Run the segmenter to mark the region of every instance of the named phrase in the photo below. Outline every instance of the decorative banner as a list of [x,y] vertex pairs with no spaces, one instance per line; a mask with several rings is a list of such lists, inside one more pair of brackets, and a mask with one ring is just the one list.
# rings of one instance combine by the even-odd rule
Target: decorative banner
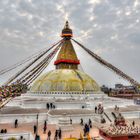
[[58,59],[60,60],[56,60],[54,64],[56,65],[60,63],[67,63],[76,64],[80,64],[80,61],[79,60],[75,60],[65,59]]

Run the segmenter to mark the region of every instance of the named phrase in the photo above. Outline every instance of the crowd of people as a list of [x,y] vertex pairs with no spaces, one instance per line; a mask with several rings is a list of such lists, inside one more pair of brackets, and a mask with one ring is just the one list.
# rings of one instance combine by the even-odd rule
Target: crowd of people
[[[83,128],[83,132],[84,136],[87,136],[89,134],[90,130],[92,127],[92,122],[90,118],[86,124],[83,120],[83,118],[80,119],[80,124]],[[47,133],[47,137],[46,135],[47,139],[47,140],[51,140],[52,139],[51,134],[52,136],[52,131],[50,130],[48,130],[48,133],[47,131],[48,127],[47,121],[45,119],[43,126],[42,130],[43,128],[43,133],[46,134]],[[62,136],[62,132],[61,128],[57,129],[56,128],[54,135],[54,140],[61,140]],[[38,133],[38,126],[36,125],[33,126],[33,131],[36,137],[36,139],[34,140],[40,140]],[[18,124],[18,119],[15,119],[14,123],[14,127],[17,128],[18,128],[19,122]],[[70,124],[72,124],[72,119],[70,119]]]
[[122,115],[119,110],[119,107],[116,105],[115,104],[114,112],[112,112],[112,114],[114,117],[114,123],[111,123],[110,126],[103,126],[101,127],[103,131],[109,134],[110,135],[132,135],[130,134],[135,135],[136,133],[136,136],[139,132],[139,128],[140,127],[136,126],[135,121],[132,121],[132,123],[126,123],[126,121],[124,117]]
[[[47,131],[47,135],[46,138],[47,136],[47,140],[51,140],[51,134],[52,134],[51,130],[48,130],[48,133],[47,130],[48,126],[47,127],[47,122],[45,119],[43,127],[43,132],[45,135]],[[61,140],[62,136],[62,132],[60,127],[57,131],[56,129],[54,135],[54,140]],[[35,140],[40,140],[38,133],[38,129],[37,131],[38,127],[39,126],[35,125],[33,127],[33,131],[35,135]],[[18,119],[15,119],[14,123],[14,127],[17,128],[18,128],[19,124]],[[1,129],[0,133],[7,133],[7,129]],[[23,137],[24,136],[20,137],[23,138]],[[22,140],[21,138],[20,140]]]
[[48,103],[47,102],[46,107],[48,110],[53,109],[57,108],[56,107],[53,103]]
[[2,134],[6,134],[7,133],[7,129],[1,129],[0,133]]
[[12,83],[11,85],[7,85],[3,86],[0,87],[0,101],[4,98],[17,96],[26,91],[27,89],[27,85],[26,84],[18,83]]
[[[83,118],[80,119],[80,124],[83,128],[83,133],[85,137],[89,135],[90,130],[92,127],[92,122],[90,118],[86,124],[83,120]],[[62,132],[61,128],[57,129],[56,129],[54,133],[54,138],[52,138],[52,131],[50,130],[48,130],[47,135],[47,140],[53,140],[51,139],[57,140],[61,140],[62,138]],[[46,131],[48,127],[47,126],[47,121],[45,121],[44,124],[43,129],[43,133],[46,134]],[[34,134],[36,134],[36,133],[37,128],[35,124],[34,129]],[[70,124],[72,124],[72,120],[70,117]],[[36,140],[38,140],[37,138]]]
[[[56,130],[55,129],[54,140],[60,140],[62,137],[62,132],[60,127],[58,130]],[[43,127],[43,132],[45,135],[48,127],[47,126],[47,122],[45,119]],[[47,135],[47,140],[51,140],[51,136],[52,134],[51,130],[48,130]],[[37,129],[38,129],[36,125],[33,126],[34,132],[34,134],[38,135],[37,134]],[[39,136],[36,136],[36,140],[39,140],[38,137]]]
[[138,134],[139,128],[139,127],[134,124],[133,125],[133,121],[132,124],[128,124],[125,126],[121,126],[117,125],[117,127],[115,124],[111,124],[109,127],[109,128],[106,129],[106,132],[110,133],[108,134],[117,135],[127,135],[134,134]]
[[87,136],[89,134],[90,130],[92,127],[92,122],[90,118],[87,123],[84,123],[83,118],[81,118],[80,121],[80,125],[85,127],[83,129],[84,136]]
[[[61,140],[62,136],[62,132],[60,127],[58,130],[56,130],[55,129],[54,140]],[[52,136],[51,138],[52,133],[51,130],[48,130],[47,136],[47,140],[52,140]],[[37,134],[35,140],[39,140],[40,138],[39,139]]]
[[54,140],[57,140],[62,138],[62,132],[60,128],[59,129],[55,131],[55,135]]
[[114,110],[115,112],[119,112],[119,107],[116,105],[115,104]]

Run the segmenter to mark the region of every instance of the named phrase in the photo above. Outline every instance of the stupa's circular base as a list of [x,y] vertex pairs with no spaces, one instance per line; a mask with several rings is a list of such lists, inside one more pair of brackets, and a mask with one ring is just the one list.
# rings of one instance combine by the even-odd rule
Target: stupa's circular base
[[85,73],[78,70],[66,69],[58,69],[56,70],[51,71],[48,73],[43,75],[36,80],[33,84],[30,91],[33,92],[39,92],[56,91],[61,92],[59,91],[66,92],[71,92],[76,91],[80,92],[87,91],[99,91],[100,88],[99,87],[97,83],[89,76]]

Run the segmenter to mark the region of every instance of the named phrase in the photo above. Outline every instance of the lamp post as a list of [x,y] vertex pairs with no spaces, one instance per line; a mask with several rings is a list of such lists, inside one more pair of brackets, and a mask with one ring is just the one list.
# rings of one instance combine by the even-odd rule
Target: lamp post
[[39,114],[37,114],[36,121],[36,135],[35,140],[40,140],[40,136],[38,134],[38,120]]
[[39,114],[38,113],[36,118],[37,120],[36,124],[37,128],[36,135],[38,135],[38,118]]

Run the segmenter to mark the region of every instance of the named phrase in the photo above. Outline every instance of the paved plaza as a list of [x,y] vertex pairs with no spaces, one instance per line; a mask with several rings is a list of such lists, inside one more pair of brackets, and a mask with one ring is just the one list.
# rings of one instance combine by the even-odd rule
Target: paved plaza
[[[3,127],[3,129],[7,129],[8,134],[9,133],[13,133],[18,132],[20,133],[25,132],[31,132],[33,136],[35,136],[33,130],[33,125],[34,127],[35,123],[28,123],[20,124],[20,121],[19,124],[18,128],[14,128],[14,123],[12,124],[1,124],[0,127],[0,131]],[[79,124],[74,124],[72,125],[74,129],[73,131],[62,132],[62,139],[65,138],[72,137],[76,137],[76,138],[80,137],[80,133],[84,134],[83,133],[83,126],[82,126]],[[43,124],[39,123],[39,126],[38,133],[40,136],[41,140],[46,140],[47,138],[47,134],[50,129],[52,133],[51,138],[51,140],[55,139],[54,138],[55,130],[59,128],[55,125],[50,125],[50,123],[47,127],[47,130],[45,135],[43,132]],[[95,127],[93,127],[90,131],[90,136],[93,137],[97,137],[99,136],[99,132],[97,128]]]
[[[59,129],[61,123],[67,127],[67,117],[69,121],[72,118],[72,130],[70,129],[67,131],[62,131],[62,139],[71,137],[80,138],[80,134],[84,135],[84,126],[80,126],[80,119],[83,118],[84,124],[88,122],[90,118],[92,121],[92,127],[90,130],[90,136],[96,138],[102,139],[99,133],[100,127],[106,128],[111,126],[110,125],[115,121],[111,113],[114,112],[115,105],[119,106],[119,111],[125,118],[127,124],[131,125],[134,120],[136,125],[139,127],[140,125],[140,107],[134,104],[133,100],[118,99],[106,97],[105,95],[103,99],[101,95],[97,96],[93,97],[94,96],[88,97],[88,98],[84,96],[78,99],[77,98],[64,98],[60,97],[54,98],[50,96],[49,99],[47,96],[41,97],[43,96],[31,96],[28,94],[26,94],[9,100],[5,106],[1,108],[0,113],[0,129],[7,129],[7,134],[10,138],[12,133],[19,137],[22,135],[27,138],[24,134],[30,134],[31,137],[30,140],[34,139],[35,136],[34,131],[34,125],[37,125],[37,114],[39,114],[38,121],[38,133],[40,136],[41,140],[46,140],[49,129],[52,133],[51,140],[53,140],[55,136],[55,131]],[[95,112],[95,107],[100,104],[104,105],[104,112],[108,115],[109,119],[103,114],[104,119],[105,117],[106,123],[101,125],[101,115]],[[47,120],[47,130],[44,135],[43,129],[45,120]],[[55,105],[55,108],[51,108],[47,109],[47,103]],[[18,127],[14,128],[15,119],[18,119]]]
[[[103,99],[100,94],[99,96],[85,98],[84,96],[80,98],[82,99],[72,98],[52,98],[45,96],[44,97],[38,96],[31,96],[28,94],[24,94],[26,95],[21,95],[20,97],[16,97],[10,100],[0,111],[0,130],[3,129],[7,129],[7,135],[16,133],[15,134],[20,136],[24,133],[31,133],[34,138],[36,136],[35,135],[33,131],[33,127],[37,124],[37,114],[39,114],[38,123],[38,133],[40,136],[41,140],[46,140],[47,138],[47,134],[49,130],[52,132],[51,139],[52,140],[54,139],[55,132],[60,126],[59,124],[62,119],[64,124],[67,119],[65,118],[72,119],[72,126],[73,130],[63,131],[62,134],[62,139],[70,137],[73,137],[80,138],[80,133],[83,134],[85,133],[83,131],[84,127],[80,125],[80,119],[83,118],[84,122],[84,124],[88,122],[90,118],[92,121],[92,127],[90,130],[90,136],[93,137],[100,137],[99,132],[99,125],[97,124],[101,124],[101,115],[97,113],[95,113],[95,106],[97,106],[101,103],[104,107],[104,112],[109,116],[110,120],[103,114],[103,118],[104,117],[106,121],[105,125],[109,125],[114,122],[114,119],[111,113],[114,111],[114,108],[116,104],[119,108],[119,112],[125,117],[126,121],[126,123],[132,124],[134,120],[136,125],[140,126],[140,121],[139,117],[140,113],[140,109],[139,106],[135,105],[132,100],[116,99],[107,97],[106,95]],[[48,124],[47,126],[47,130],[45,134],[44,135],[43,130],[44,122],[46,119]],[[48,110],[46,105],[51,103],[57,108],[51,108]],[[14,123],[16,118],[17,119],[19,124],[18,128],[14,128]],[[109,121],[111,120],[112,122]]]

